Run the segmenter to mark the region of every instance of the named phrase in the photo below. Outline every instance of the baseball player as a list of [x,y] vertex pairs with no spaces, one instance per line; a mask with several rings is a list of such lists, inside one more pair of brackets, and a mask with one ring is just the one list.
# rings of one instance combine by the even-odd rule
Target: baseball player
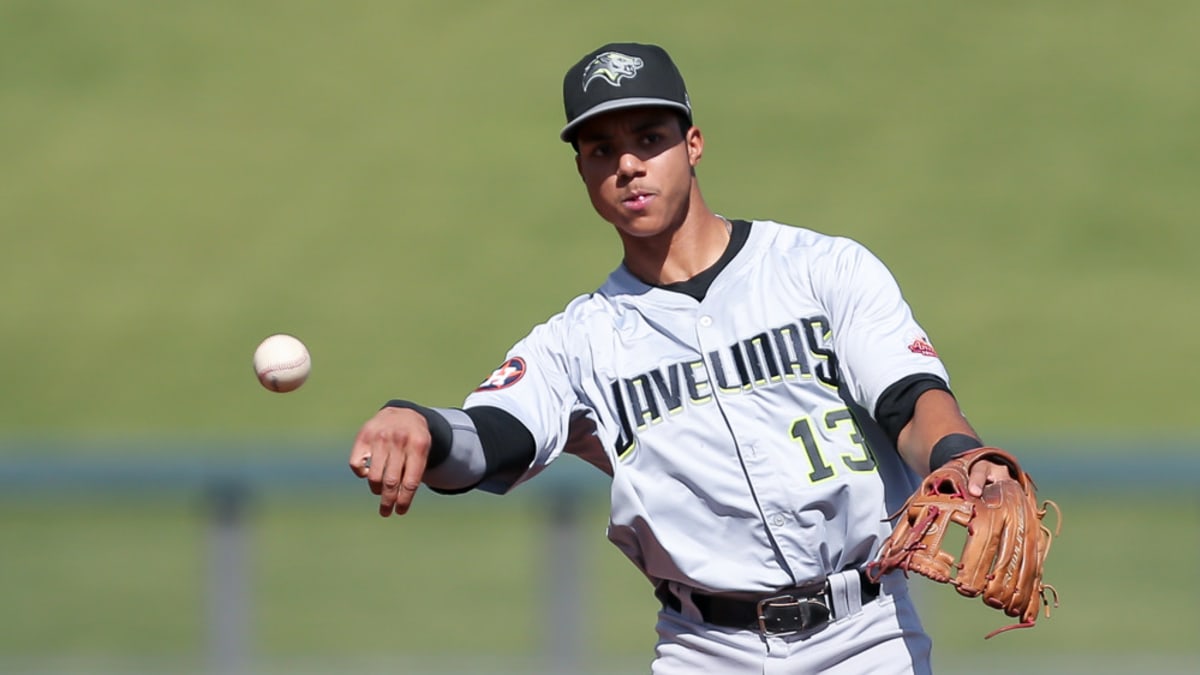
[[[502,364],[454,409],[426,407],[406,400],[391,400],[360,428],[349,457],[350,466],[380,498],[380,515],[406,514],[421,483],[443,494],[477,489],[502,494],[531,479],[564,453],[581,457],[611,477],[610,540],[649,578],[661,603],[652,673],[904,673],[930,670],[930,645],[899,572],[873,583],[863,571],[892,529],[886,517],[911,494],[919,479],[951,458],[983,445],[951,396],[947,372],[883,263],[853,240],[769,221],[726,218],[709,209],[695,174],[705,148],[682,77],[669,55],[659,46],[624,43],[602,46],[572,65],[562,82],[567,124],[559,136],[575,150],[575,165],[594,210],[616,229],[625,257],[600,288],[577,298],[510,348]],[[1005,466],[981,461],[970,471],[970,493],[1009,475]]]

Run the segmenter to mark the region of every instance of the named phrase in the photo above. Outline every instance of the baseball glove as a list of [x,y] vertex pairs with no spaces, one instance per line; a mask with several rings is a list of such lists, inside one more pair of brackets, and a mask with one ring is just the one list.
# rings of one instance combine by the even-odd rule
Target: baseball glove
[[[1048,618],[1050,614],[1049,594],[1058,607],[1058,591],[1042,582],[1043,567],[1053,536],[1042,521],[1051,505],[1056,513],[1056,536],[1061,523],[1061,514],[1056,503],[1048,500],[1038,505],[1034,483],[1011,454],[996,448],[980,448],[954,458],[925,478],[919,488],[889,520],[903,514],[882,547],[878,560],[868,565],[868,575],[874,580],[895,569],[915,572],[940,583],[952,584],[962,596],[982,598],[984,603],[1020,620],[1016,623],[990,632],[986,638],[1014,628],[1033,627],[1042,604]],[[970,496],[967,489],[970,468],[981,459],[1008,466],[1013,479],[986,484],[981,497]],[[967,529],[960,557],[942,548],[952,522]]]

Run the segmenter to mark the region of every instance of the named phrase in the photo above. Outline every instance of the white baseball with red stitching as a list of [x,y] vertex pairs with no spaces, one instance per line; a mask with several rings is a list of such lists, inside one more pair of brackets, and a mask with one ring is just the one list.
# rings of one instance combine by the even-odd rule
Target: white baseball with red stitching
[[282,393],[293,391],[301,386],[307,379],[311,370],[311,358],[307,348],[300,340],[293,336],[285,334],[276,334],[268,337],[260,343],[254,354],[254,368],[259,381],[264,387],[272,391]]

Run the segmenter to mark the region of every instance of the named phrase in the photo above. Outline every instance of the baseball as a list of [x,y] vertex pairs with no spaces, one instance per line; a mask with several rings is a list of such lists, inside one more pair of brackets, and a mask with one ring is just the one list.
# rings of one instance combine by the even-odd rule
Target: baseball
[[311,358],[306,346],[296,337],[285,334],[276,334],[268,337],[260,343],[255,351],[253,361],[256,374],[260,383],[269,390],[281,393],[293,391],[301,386],[309,376],[311,369]]

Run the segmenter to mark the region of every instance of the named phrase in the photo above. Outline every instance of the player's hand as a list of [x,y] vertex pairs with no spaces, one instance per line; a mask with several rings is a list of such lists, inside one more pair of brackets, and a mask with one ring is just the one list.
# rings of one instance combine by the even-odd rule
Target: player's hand
[[1007,479],[1014,479],[1008,466],[1004,464],[1000,464],[985,460],[981,460],[975,463],[970,469],[968,484],[968,491],[972,496],[981,497],[985,485]]
[[409,409],[384,407],[362,426],[357,435],[349,459],[350,468],[358,476],[366,479],[373,494],[380,496],[379,513],[386,518],[393,513],[400,515],[407,513],[424,474],[431,442],[431,437],[427,422],[421,414]]

